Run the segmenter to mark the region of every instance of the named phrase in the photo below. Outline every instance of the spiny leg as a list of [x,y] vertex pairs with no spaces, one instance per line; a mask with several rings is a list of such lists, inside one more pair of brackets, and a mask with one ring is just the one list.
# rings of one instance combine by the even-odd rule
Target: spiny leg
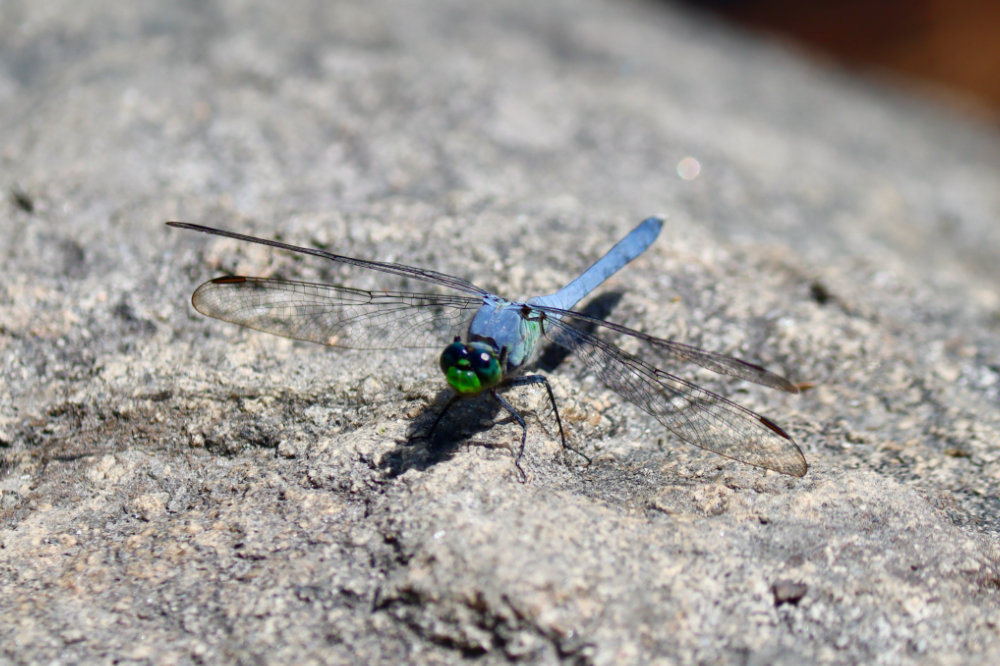
[[[545,376],[541,375],[516,376],[507,382],[505,386],[522,386],[536,384],[543,384],[548,394],[553,410],[557,424],[563,448],[575,453],[584,459],[588,465],[592,462],[590,458],[578,450],[568,444],[564,431],[557,405],[551,385]],[[523,452],[523,442],[522,444],[522,454]]]
[[[502,407],[509,413],[510,413],[522,429],[522,439],[520,449],[515,461],[515,465],[518,471],[518,481],[524,484],[527,480],[527,476],[520,463],[525,448],[527,428],[526,423],[517,411],[503,398],[494,390],[490,390],[489,393],[498,403]],[[451,407],[457,402],[462,399],[462,396],[455,394],[449,400],[444,407],[438,414],[430,428],[422,438],[431,439],[437,427]]]
[[[562,446],[583,458],[589,465],[592,461],[589,457],[568,444],[566,438],[558,408],[550,382],[543,375],[528,375],[515,377],[505,382],[503,387],[514,386],[523,386],[535,384],[543,384],[547,392],[556,419]],[[518,471],[518,480],[522,483],[527,482],[527,476],[521,464],[526,444],[527,426],[525,421],[518,411],[495,390],[491,388],[489,392],[499,405],[511,415],[522,429],[522,440],[515,461],[515,465]],[[449,400],[436,417],[425,437],[431,438],[439,424],[453,405],[463,397],[455,393]]]
[[453,394],[449,400],[436,417],[432,425],[425,436],[428,440],[432,438],[436,429],[443,418],[454,404],[462,398],[457,394]]
[[510,413],[522,429],[522,435],[521,444],[517,455],[515,459],[515,465],[518,471],[518,481],[522,483],[527,483],[527,476],[520,463],[525,449],[527,429],[526,423],[519,413],[495,390],[491,389],[489,393],[506,411]]

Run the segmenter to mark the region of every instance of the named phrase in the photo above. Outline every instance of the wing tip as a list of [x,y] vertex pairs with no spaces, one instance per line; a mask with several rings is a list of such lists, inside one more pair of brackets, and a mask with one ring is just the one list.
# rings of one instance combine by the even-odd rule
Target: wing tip
[[775,469],[774,471],[798,478],[801,478],[805,476],[808,470],[808,465],[800,451],[796,450],[797,458],[792,464],[783,466],[781,469]]
[[734,361],[743,366],[750,368],[758,373],[758,379],[748,378],[744,378],[750,381],[772,388],[795,394],[800,393],[799,385],[778,374],[771,371],[758,364],[753,363],[737,358],[730,358],[729,360]]
[[232,275],[216,277],[203,283],[197,287],[191,296],[191,304],[198,312],[204,315],[225,320],[225,317],[221,317],[215,309],[205,304],[204,300],[213,290],[216,285],[239,285],[247,283],[251,280],[245,276],[239,276]]
[[794,383],[779,375],[776,375],[780,381],[774,388],[793,394],[797,394],[801,393],[801,389],[797,383]]
[[202,226],[186,222],[173,220],[165,221],[165,225],[170,227],[183,229],[198,230],[202,230]]
[[794,461],[785,461],[781,464],[768,468],[781,473],[800,478],[805,476],[808,470],[808,465],[803,454],[794,441],[791,436],[775,423],[766,417],[757,415],[757,417],[760,423],[779,436],[788,441],[794,449],[793,455]]

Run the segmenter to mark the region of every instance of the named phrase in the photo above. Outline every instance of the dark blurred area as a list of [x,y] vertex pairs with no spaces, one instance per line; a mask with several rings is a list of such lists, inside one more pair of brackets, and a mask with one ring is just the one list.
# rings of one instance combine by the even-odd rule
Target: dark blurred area
[[1000,0],[681,0],[689,5],[718,14],[738,24],[775,35],[786,41],[826,55],[852,68],[871,73],[897,75],[954,105],[988,117],[996,123],[1000,119]]

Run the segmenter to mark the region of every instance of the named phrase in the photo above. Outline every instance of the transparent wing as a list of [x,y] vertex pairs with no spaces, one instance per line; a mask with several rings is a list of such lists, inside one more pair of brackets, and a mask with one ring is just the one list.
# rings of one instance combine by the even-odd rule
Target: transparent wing
[[673,341],[648,335],[627,327],[573,311],[538,305],[531,303],[533,309],[545,311],[567,322],[574,322],[578,328],[590,329],[601,327],[635,338],[650,346],[653,354],[667,361],[690,362],[715,372],[791,393],[799,393],[798,387],[785,378],[767,370],[761,366],[728,356],[708,351]]
[[259,244],[295,252],[320,257],[338,263],[394,275],[398,278],[419,280],[470,294],[487,295],[486,291],[467,281],[457,277],[435,271],[395,263],[371,261],[338,255],[324,250],[293,245],[279,241],[260,238],[243,234],[185,222],[168,221],[167,226],[191,230],[247,242]]
[[459,334],[472,315],[482,304],[482,298],[458,295],[396,291],[372,291],[332,285],[273,279],[233,276],[217,278],[203,284],[192,295],[192,304],[202,314],[264,332],[335,347],[359,349],[391,349],[421,347],[440,347]]
[[786,390],[797,391],[788,381],[759,367],[731,358],[645,335],[624,327],[576,313],[544,307],[538,309],[558,316],[542,317],[542,332],[549,341],[574,353],[612,390],[650,414],[680,439],[731,459],[794,476],[803,476],[808,468],[799,448],[789,435],[767,418],[641,360],[583,329],[587,327],[603,327],[639,338],[665,353],[715,371]]

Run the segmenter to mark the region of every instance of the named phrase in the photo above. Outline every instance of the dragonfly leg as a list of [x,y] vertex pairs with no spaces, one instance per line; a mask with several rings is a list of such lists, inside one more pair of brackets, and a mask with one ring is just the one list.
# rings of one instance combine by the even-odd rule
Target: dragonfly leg
[[462,398],[458,394],[454,394],[438,414],[427,433],[426,438],[430,440],[433,436],[436,429],[444,417],[453,405]]
[[547,378],[542,375],[526,375],[512,378],[507,384],[509,386],[521,386],[535,384],[543,384],[548,394],[553,410],[557,424],[563,448],[575,453],[584,459],[588,465],[592,462],[590,458],[567,443],[563,427],[557,405],[551,385]]
[[521,461],[525,449],[527,429],[526,423],[521,415],[496,391],[491,389],[490,394],[506,411],[510,413],[522,429],[522,435],[521,444],[515,460],[515,466],[518,471],[518,481],[525,484],[527,480],[527,476],[521,465]]

